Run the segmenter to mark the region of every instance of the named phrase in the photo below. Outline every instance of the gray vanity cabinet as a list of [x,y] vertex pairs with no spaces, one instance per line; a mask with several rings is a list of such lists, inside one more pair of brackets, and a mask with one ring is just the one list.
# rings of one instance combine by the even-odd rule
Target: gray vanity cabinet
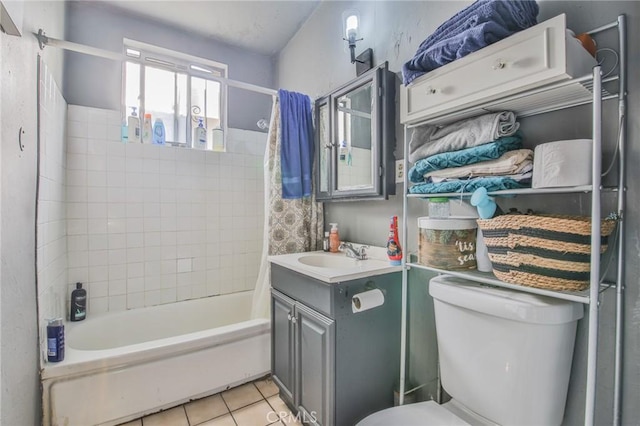
[[333,369],[333,361],[334,321],[273,289],[272,294],[273,328],[272,332],[273,368],[273,379],[280,388],[282,398],[300,411],[300,419],[312,424],[326,425],[329,417],[333,410],[333,403],[330,391],[333,387],[333,381],[330,373]]
[[[311,425],[332,426],[353,425],[371,413],[392,406],[394,385],[399,374],[400,310],[401,276],[399,272],[338,283],[325,283],[272,263],[271,268],[272,371],[274,381],[280,389],[280,396],[298,415],[300,420]],[[354,314],[351,305],[353,295],[375,288],[383,290],[386,303],[373,309]]]
[[273,377],[280,389],[283,398],[291,402],[294,401],[295,380],[294,379],[294,361],[295,357],[294,342],[294,335],[295,329],[293,321],[295,318],[295,301],[274,290],[272,294],[271,304],[272,318],[272,371]]

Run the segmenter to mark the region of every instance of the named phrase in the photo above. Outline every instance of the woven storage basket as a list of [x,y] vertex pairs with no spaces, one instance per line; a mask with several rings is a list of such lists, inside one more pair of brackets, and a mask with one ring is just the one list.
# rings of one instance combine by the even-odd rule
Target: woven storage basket
[[[589,217],[573,216],[515,215],[501,215],[493,219],[477,221],[484,237],[495,276],[499,279],[509,283],[552,290],[561,290],[580,291],[589,287],[590,271],[590,259],[591,221]],[[601,254],[606,250],[608,237],[615,228],[616,220],[606,219],[601,221]]]

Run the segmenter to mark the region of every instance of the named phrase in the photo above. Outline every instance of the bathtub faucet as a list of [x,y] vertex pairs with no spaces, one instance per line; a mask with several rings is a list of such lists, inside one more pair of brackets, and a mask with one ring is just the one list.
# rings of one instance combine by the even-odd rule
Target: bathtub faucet
[[347,257],[353,258],[359,260],[363,260],[367,259],[366,249],[370,246],[363,245],[357,248],[357,249],[353,247],[352,243],[342,242],[339,247],[340,250],[346,252]]

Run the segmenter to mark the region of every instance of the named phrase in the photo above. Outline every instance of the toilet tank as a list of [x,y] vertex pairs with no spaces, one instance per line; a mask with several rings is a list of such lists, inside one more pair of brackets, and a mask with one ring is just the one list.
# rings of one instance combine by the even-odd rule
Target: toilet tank
[[577,303],[500,288],[495,288],[449,276],[438,276],[430,281],[429,292],[434,299],[434,304],[440,368],[443,387],[455,400],[474,412],[500,425],[558,425],[562,422],[570,374],[577,322],[583,315],[583,306]]

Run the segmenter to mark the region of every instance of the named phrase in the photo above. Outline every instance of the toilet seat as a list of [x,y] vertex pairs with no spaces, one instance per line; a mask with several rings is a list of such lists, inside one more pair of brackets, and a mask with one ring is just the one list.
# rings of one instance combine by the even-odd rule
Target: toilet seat
[[470,424],[465,421],[434,401],[428,401],[389,408],[372,414],[357,423],[357,426],[392,426],[396,425],[409,426],[426,426],[430,425],[439,426],[469,426]]

